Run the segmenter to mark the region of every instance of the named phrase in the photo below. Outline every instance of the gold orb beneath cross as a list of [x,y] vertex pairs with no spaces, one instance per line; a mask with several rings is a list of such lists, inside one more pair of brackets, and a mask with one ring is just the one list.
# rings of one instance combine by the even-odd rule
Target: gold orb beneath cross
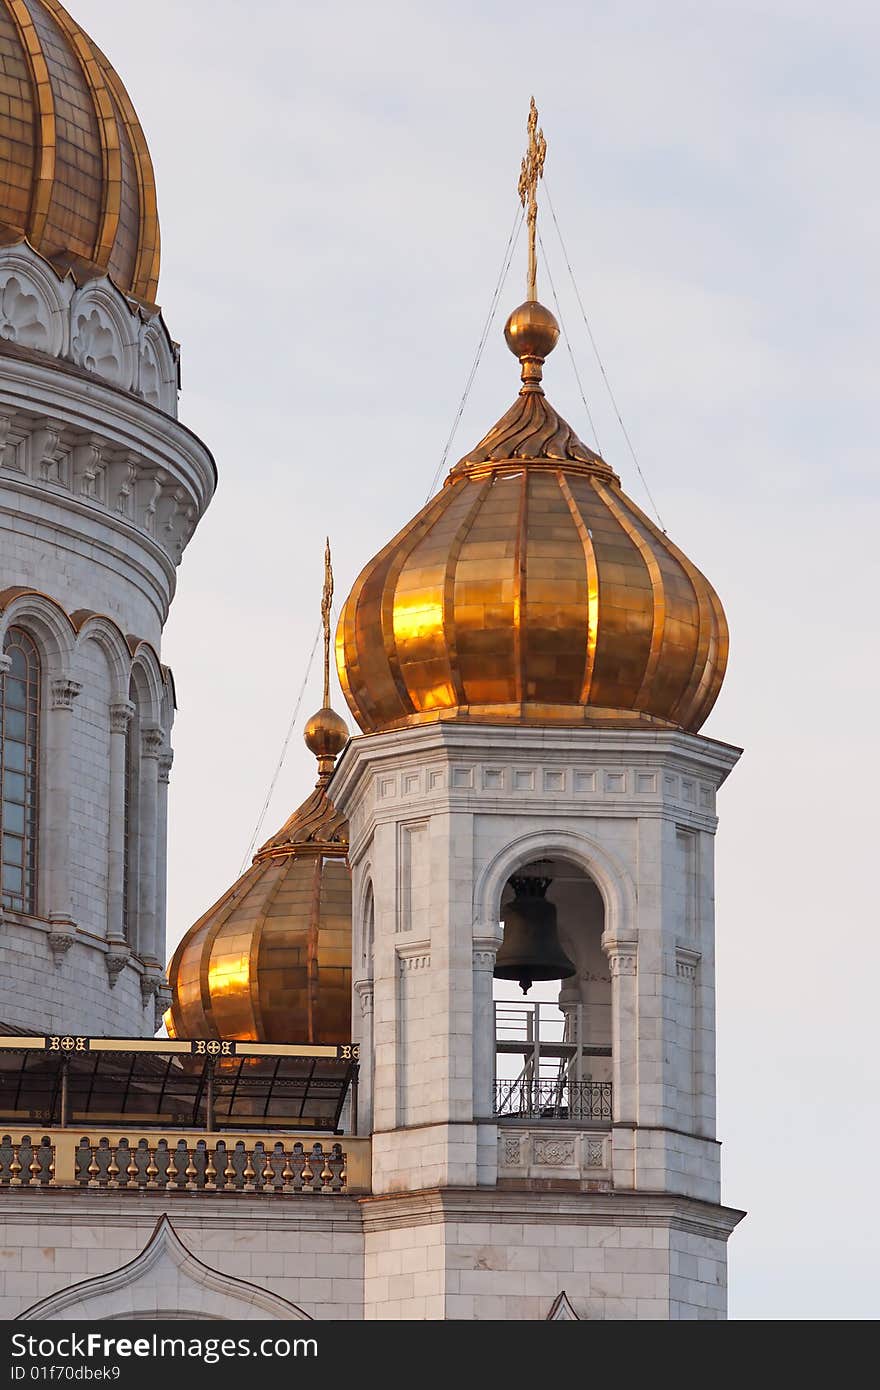
[[306,724],[304,731],[304,739],[307,746],[315,756],[321,758],[338,756],[348,741],[349,731],[345,722],[332,708],[324,707],[313,715]]
[[555,347],[560,333],[559,325],[554,315],[546,307],[536,300],[526,300],[510,314],[504,329],[505,339],[511,352],[521,360],[525,358],[535,358],[543,361]]

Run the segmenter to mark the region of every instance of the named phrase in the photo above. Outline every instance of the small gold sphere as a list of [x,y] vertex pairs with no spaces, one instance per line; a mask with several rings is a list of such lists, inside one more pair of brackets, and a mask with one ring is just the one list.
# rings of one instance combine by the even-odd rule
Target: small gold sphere
[[326,757],[335,758],[342,750],[349,739],[349,730],[344,720],[330,707],[324,707],[312,716],[306,724],[304,731],[304,739],[307,746],[315,756],[321,758]]
[[543,361],[556,346],[560,331],[559,325],[553,314],[538,301],[526,301],[512,311],[508,319],[504,331],[507,344],[512,353],[520,359],[533,357]]

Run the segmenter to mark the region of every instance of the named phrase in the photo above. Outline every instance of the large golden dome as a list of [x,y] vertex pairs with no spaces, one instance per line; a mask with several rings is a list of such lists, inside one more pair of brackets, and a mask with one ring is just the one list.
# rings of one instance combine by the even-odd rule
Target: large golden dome
[[57,0],[0,0],[0,240],[10,242],[24,237],[62,273],[68,269],[83,277],[106,272],[121,290],[150,303],[155,299],[159,272],[159,233],[153,170],[144,135],[124,86],[109,62]]
[[728,655],[728,631],[720,601],[706,578],[624,492],[610,466],[580,441],[547,401],[541,385],[543,360],[557,341],[558,327],[550,311],[531,299],[512,313],[505,330],[508,344],[521,360],[523,387],[512,408],[452,470],[439,494],[362,570],[343,608],[337,631],[337,666],[347,701],[362,730],[371,732],[445,718],[544,724],[625,726],[659,724],[697,731],[706,719],[721,687]]
[[334,755],[320,752],[320,776],[314,791],[271,840],[260,849],[249,869],[191,929],[178,945],[168,970],[173,999],[167,1020],[172,1037],[246,1039],[278,1043],[340,1044],[351,1041],[351,883],[347,864],[348,826],[326,795]]

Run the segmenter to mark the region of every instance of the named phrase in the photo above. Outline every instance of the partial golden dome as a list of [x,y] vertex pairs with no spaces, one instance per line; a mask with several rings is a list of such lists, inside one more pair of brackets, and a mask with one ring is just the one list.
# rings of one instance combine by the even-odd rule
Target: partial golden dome
[[109,62],[57,0],[0,0],[0,239],[7,242],[25,238],[62,273],[70,268],[80,279],[107,272],[121,291],[151,303],[155,300],[159,271],[159,233],[153,168],[144,135],[124,86]]
[[337,632],[337,667],[346,699],[362,730],[370,732],[444,718],[489,722],[619,726],[661,724],[697,731],[706,719],[721,686],[727,661],[728,631],[720,601],[705,577],[624,492],[608,464],[585,445],[549,404],[540,385],[542,360],[555,344],[553,315],[529,300],[509,320],[505,336],[522,363],[523,388],[511,409],[451,471],[442,490],[361,572],[342,610]]
[[322,772],[314,791],[271,840],[260,849],[249,869],[190,930],[176,949],[168,971],[173,997],[168,1030],[174,1037],[246,1039],[278,1043],[340,1044],[351,1040],[351,883],[347,864],[348,826],[325,793],[330,770]]

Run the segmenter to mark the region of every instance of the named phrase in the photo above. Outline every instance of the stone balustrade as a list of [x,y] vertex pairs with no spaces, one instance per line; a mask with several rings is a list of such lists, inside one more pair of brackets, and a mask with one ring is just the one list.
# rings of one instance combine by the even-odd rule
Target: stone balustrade
[[82,1135],[80,1131],[52,1129],[42,1134],[35,1130],[6,1132],[0,1140],[0,1188],[51,1188],[66,1187],[134,1191],[155,1190],[221,1193],[329,1195],[370,1191],[370,1140],[350,1137],[341,1142],[326,1138],[225,1133],[115,1133]]

